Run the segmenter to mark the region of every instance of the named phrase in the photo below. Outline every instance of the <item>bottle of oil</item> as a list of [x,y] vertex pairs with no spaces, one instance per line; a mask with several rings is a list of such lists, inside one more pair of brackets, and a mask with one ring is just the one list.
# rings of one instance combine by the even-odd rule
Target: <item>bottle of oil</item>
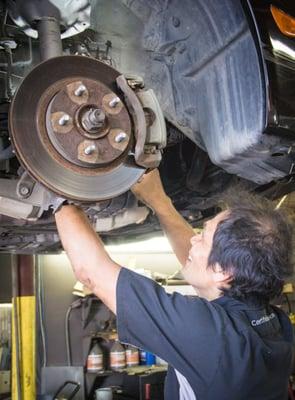
[[103,371],[103,352],[97,341],[94,341],[87,358],[87,371],[90,372],[99,372]]
[[126,349],[126,366],[129,367],[135,366],[139,365],[139,352],[137,348],[133,346],[129,345],[128,345]]
[[110,350],[110,368],[116,370],[121,369],[126,367],[126,358],[125,351],[124,347],[121,344],[118,339],[116,339]]

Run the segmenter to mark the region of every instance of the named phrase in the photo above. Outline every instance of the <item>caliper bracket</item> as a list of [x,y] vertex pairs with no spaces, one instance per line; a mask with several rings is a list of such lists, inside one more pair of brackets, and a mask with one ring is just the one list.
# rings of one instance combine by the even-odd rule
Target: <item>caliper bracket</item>
[[[129,84],[124,76],[120,75],[116,80],[118,88],[123,92],[125,101],[133,120],[134,126],[134,132],[136,141],[135,150],[135,161],[137,164],[146,168],[157,168],[161,160],[161,154],[160,149],[165,146],[166,140],[166,130],[164,118],[160,108],[160,106],[154,94],[149,91],[140,91],[136,93],[131,89],[132,85]],[[150,132],[152,131],[151,127],[147,127],[147,122],[144,110],[145,105],[144,102],[148,100],[148,107],[153,113],[156,120],[155,126],[158,132],[161,144],[158,141],[154,142],[155,134],[151,135]]]

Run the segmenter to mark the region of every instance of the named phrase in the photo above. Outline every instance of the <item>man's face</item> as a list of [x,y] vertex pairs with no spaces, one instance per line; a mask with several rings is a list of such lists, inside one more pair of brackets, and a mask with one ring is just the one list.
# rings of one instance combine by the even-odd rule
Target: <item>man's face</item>
[[191,248],[185,265],[182,270],[182,273],[187,282],[192,285],[200,296],[209,297],[204,295],[206,293],[216,286],[216,272],[212,268],[208,268],[208,260],[212,247],[214,234],[216,230],[218,223],[226,217],[228,211],[223,211],[215,216],[213,219],[207,221],[204,225],[204,230],[191,238]]

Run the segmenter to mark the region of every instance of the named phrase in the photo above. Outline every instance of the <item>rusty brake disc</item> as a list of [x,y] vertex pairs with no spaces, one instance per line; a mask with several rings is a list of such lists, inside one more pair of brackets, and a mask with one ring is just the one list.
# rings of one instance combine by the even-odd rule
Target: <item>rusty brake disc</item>
[[19,160],[30,174],[38,181],[54,192],[63,197],[81,201],[97,201],[114,197],[128,190],[141,176],[145,170],[135,164],[129,153],[134,148],[133,123],[116,83],[119,73],[111,67],[94,59],[78,56],[62,56],[47,60],[34,68],[25,78],[19,87],[11,104],[9,122],[12,142]]

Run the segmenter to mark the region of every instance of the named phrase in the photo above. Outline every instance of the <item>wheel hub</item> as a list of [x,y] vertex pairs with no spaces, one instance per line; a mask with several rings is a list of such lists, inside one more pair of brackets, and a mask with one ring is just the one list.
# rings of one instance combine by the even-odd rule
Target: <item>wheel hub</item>
[[31,175],[50,189],[63,197],[84,201],[97,201],[117,196],[130,188],[144,173],[144,169],[137,166],[129,155],[134,146],[133,122],[116,84],[119,73],[108,65],[87,57],[73,56],[63,56],[48,60],[40,64],[27,75],[15,94],[10,111],[10,133],[18,158]]
[[[39,123],[38,129],[48,152],[52,152],[51,145],[66,160],[78,166],[89,168],[101,166],[112,168],[112,163],[122,157],[131,144],[131,121],[126,107],[121,101],[113,108],[109,107],[107,111],[104,107],[106,97],[111,99],[108,104],[119,97],[101,82],[88,79],[76,81],[70,78],[58,82],[50,87],[43,95],[38,106],[38,111],[41,115],[38,119]],[[115,139],[114,131],[120,131],[125,135],[119,146]],[[42,130],[42,112],[46,108],[46,130]],[[46,137],[50,137],[50,145],[46,141]],[[81,174],[88,173],[82,168]],[[114,108],[117,108],[116,113],[112,112]],[[53,97],[51,93],[56,93]]]

